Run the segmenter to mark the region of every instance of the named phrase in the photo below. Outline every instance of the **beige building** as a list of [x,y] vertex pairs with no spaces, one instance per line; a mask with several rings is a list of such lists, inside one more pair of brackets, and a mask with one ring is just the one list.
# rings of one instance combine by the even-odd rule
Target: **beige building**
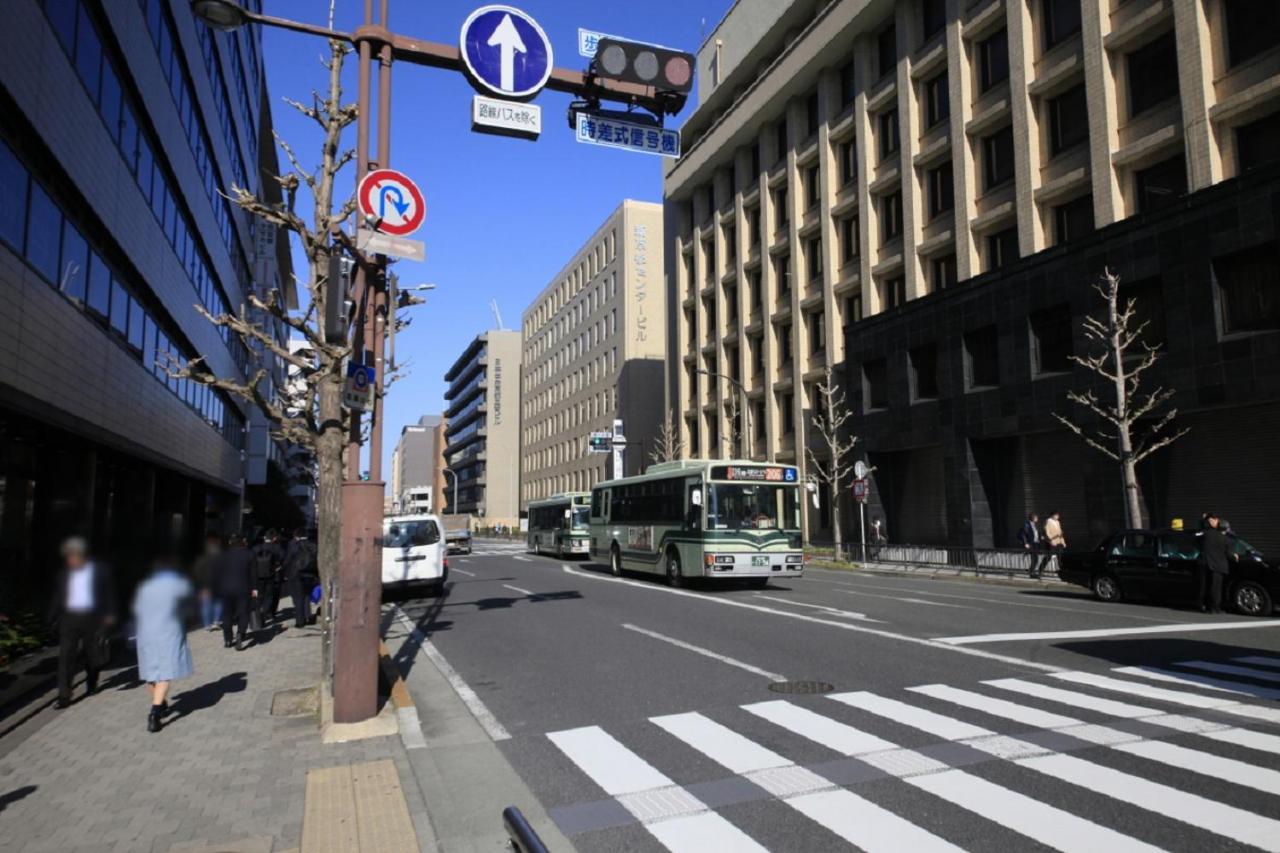
[[700,104],[683,128],[684,155],[665,171],[667,276],[672,295],[668,392],[680,411],[687,450],[694,455],[722,455],[731,385],[697,371],[720,371],[744,383],[751,402],[752,448],[756,456],[804,464],[807,421],[824,368],[843,362],[846,325],[1129,217],[1167,205],[1184,195],[1236,175],[1280,144],[1280,5],[1268,0],[843,0],[830,3],[738,0],[699,50]]
[[[404,426],[392,454],[391,469],[390,496],[397,511],[409,506],[408,494],[412,491],[419,495],[416,505],[431,512],[440,513],[446,512],[450,493],[445,487],[444,436],[446,426],[443,418],[438,415],[423,415],[417,423]],[[428,494],[427,507],[421,507],[423,490]]]
[[443,457],[450,473],[443,484],[452,500],[456,483],[457,504],[449,511],[477,516],[479,526],[490,527],[497,524],[518,526],[518,483],[519,467],[515,462],[519,455],[519,387],[521,334],[513,330],[491,330],[476,337],[460,355],[445,376],[447,382]]
[[611,455],[587,452],[589,433],[613,429],[614,419],[621,419],[630,445],[623,465],[629,473],[644,463],[659,416],[666,351],[666,303],[663,284],[662,205],[626,200],[617,208],[522,314],[523,381],[521,395],[522,425],[521,504],[564,491],[583,491],[610,475]]

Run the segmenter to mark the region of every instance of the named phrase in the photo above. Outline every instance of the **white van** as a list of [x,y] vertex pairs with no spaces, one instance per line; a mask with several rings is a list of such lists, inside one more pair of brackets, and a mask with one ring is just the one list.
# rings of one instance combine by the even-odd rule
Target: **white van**
[[442,591],[448,575],[448,562],[442,524],[437,516],[429,514],[410,514],[384,518],[382,560],[382,586],[428,586],[436,595]]

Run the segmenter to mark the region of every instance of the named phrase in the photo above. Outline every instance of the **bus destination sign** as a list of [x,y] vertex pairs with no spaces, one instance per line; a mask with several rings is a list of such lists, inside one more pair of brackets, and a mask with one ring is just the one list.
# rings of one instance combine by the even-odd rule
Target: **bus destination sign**
[[711,469],[711,479],[728,480],[770,482],[783,482],[794,483],[797,479],[796,469],[791,467],[771,466],[716,466]]

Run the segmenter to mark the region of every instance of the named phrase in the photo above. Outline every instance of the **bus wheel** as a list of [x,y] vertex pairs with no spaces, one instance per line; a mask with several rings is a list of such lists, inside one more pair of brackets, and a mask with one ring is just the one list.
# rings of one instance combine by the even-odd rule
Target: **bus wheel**
[[565,559],[565,554],[564,549],[563,542],[560,542],[557,547],[557,553],[558,559],[563,560]]
[[668,583],[674,588],[681,588],[684,584],[684,580],[681,571],[680,561],[677,553],[673,550],[667,554],[667,566],[666,571]]
[[755,578],[748,578],[748,584],[749,588],[756,589],[766,589],[770,579],[769,577],[757,577]]
[[615,544],[611,547],[610,554],[610,566],[612,575],[620,578],[623,574],[622,564],[619,547]]

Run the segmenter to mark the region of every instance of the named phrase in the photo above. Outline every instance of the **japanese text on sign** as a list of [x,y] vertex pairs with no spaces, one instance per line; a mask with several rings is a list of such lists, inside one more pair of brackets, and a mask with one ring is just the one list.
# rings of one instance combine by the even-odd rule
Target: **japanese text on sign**
[[680,154],[680,136],[678,130],[650,126],[578,112],[576,119],[576,138],[578,142],[610,146],[638,152],[677,158]]
[[633,258],[635,270],[634,286],[636,305],[635,342],[646,342],[648,335],[648,319],[645,309],[645,305],[648,298],[647,249],[647,226],[638,223],[633,229]]

